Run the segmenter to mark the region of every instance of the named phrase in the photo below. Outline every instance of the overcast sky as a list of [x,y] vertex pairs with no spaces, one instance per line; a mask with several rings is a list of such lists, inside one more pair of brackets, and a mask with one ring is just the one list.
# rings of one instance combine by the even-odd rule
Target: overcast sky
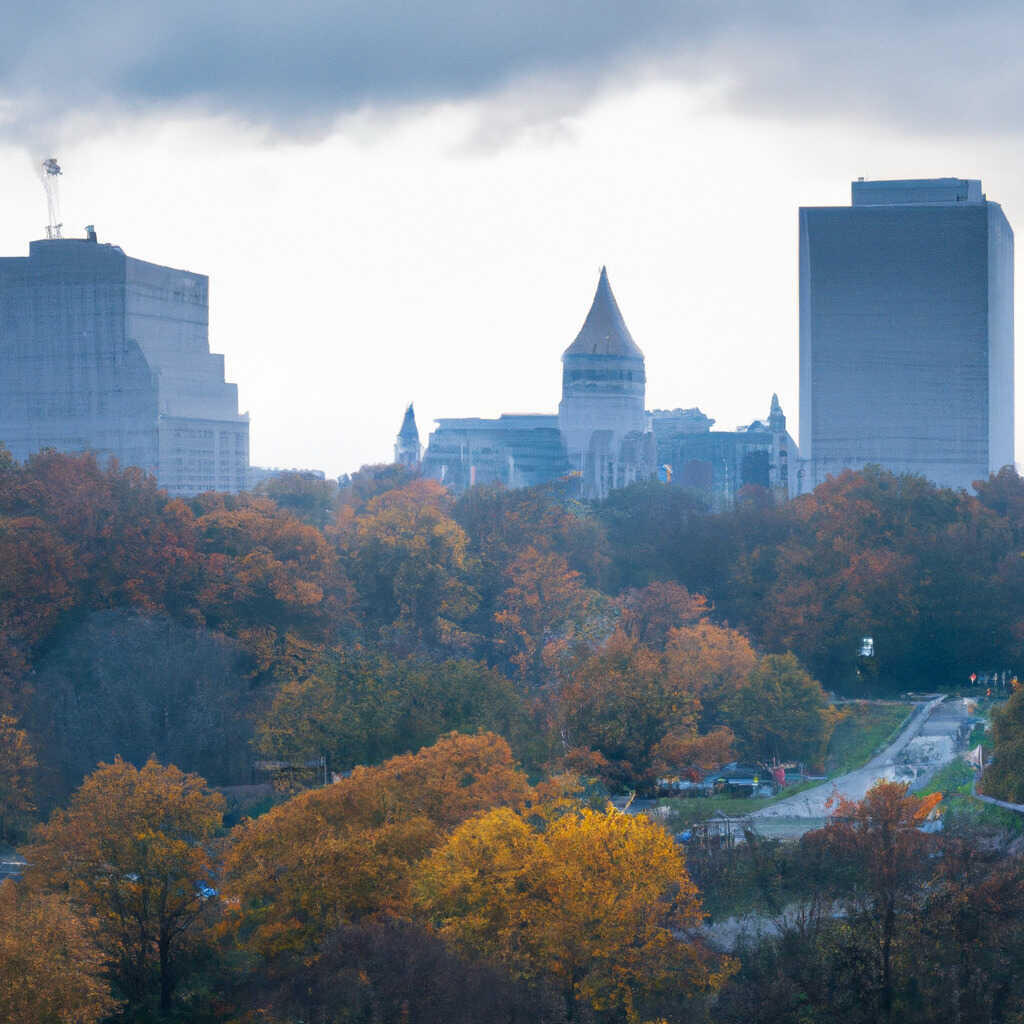
[[1024,224],[1023,6],[1006,3],[669,2],[665,0],[437,0],[429,5],[389,0],[205,0],[18,4],[3,0],[0,95],[0,255],[20,255],[44,229],[47,205],[33,164],[54,154],[63,164],[62,203],[66,234],[80,235],[86,223],[134,256],[211,275],[211,349],[226,354],[228,372],[252,418],[252,462],[323,469],[332,475],[389,458],[405,404],[414,400],[423,441],[434,417],[557,410],[561,355],[580,327],[604,263],[626,320],[648,363],[648,408],[699,407],[726,429],[765,415],[774,390],[798,433],[797,206],[848,203],[851,178],[977,176],[1014,225]]

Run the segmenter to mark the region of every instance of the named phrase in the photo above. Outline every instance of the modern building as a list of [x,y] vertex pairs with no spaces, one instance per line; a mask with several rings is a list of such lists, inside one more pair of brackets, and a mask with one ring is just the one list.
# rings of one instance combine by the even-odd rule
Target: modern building
[[946,179],[852,182],[852,206],[799,209],[800,309],[800,417],[801,491],[810,491],[830,474],[875,463],[897,473],[918,473],[941,485],[965,488],[1014,461],[1013,233],[999,205],[986,200],[979,180]]
[[85,239],[50,239],[31,242],[28,257],[0,258],[0,440],[19,461],[48,446],[63,452],[87,452],[150,472],[171,495],[186,496],[209,490],[244,490],[249,459],[249,415],[239,415],[236,385],[224,382],[224,356],[210,353],[208,338],[208,277],[130,258],[117,246],[98,243],[95,231],[89,228]]
[[[793,494],[797,451],[775,395],[768,418],[733,431],[711,431],[714,422],[698,409],[645,411],[646,372],[643,354],[631,336],[602,267],[593,302],[579,334],[562,356],[562,396],[558,414],[503,415],[497,419],[439,419],[422,462],[422,474],[440,481],[458,494],[474,484],[499,483],[509,487],[533,486],[563,477],[574,480],[581,497],[601,500],[612,490],[639,481],[655,479],[686,488],[712,509],[730,506],[744,487],[760,485],[781,501]],[[395,460],[403,443],[400,433]]]

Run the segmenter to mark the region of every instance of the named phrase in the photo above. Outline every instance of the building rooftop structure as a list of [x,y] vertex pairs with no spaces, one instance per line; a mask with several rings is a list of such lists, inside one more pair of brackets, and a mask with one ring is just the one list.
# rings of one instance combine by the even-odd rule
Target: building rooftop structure
[[643,354],[633,339],[626,325],[609,283],[606,267],[602,266],[596,291],[589,311],[582,327],[572,344],[567,348],[562,357],[594,355],[608,357],[622,357],[643,360]]

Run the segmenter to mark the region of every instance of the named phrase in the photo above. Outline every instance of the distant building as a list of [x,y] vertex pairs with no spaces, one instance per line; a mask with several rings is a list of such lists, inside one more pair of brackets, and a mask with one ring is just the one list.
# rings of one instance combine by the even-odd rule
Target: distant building
[[497,419],[439,419],[423,458],[422,472],[458,493],[475,484],[500,483],[509,487],[531,486],[567,476],[576,480],[580,496],[600,500],[612,490],[638,481],[656,479],[691,490],[711,508],[729,507],[742,487],[759,484],[781,501],[791,496],[795,480],[791,467],[796,461],[796,446],[786,431],[786,421],[775,395],[768,418],[733,432],[711,432],[714,421],[697,409],[645,412],[645,358],[628,330],[610,286],[607,271],[602,268],[593,302],[581,330],[562,356],[562,396],[558,414],[503,415]]
[[32,241],[28,257],[0,258],[0,439],[19,461],[48,446],[63,452],[88,452],[149,471],[170,494],[186,496],[208,490],[237,491],[245,488],[249,457],[249,416],[239,415],[236,385],[225,382],[223,356],[210,353],[208,339],[208,277],[128,258],[119,247],[98,243],[92,230],[87,238]]
[[396,464],[414,468],[419,466],[421,455],[421,446],[412,403],[406,409],[400,431],[397,436],[394,452],[394,460]]
[[786,421],[777,396],[773,394],[768,419],[755,421],[734,431],[712,431],[713,422],[696,409],[668,412],[657,410],[651,414],[656,439],[658,465],[668,470],[666,477],[673,484],[692,492],[715,510],[731,507],[742,489],[751,486],[760,487],[770,492],[777,501],[785,501],[796,494],[795,470],[798,460],[798,448],[786,429]]
[[558,424],[572,469],[581,476],[585,497],[604,498],[611,490],[653,475],[655,446],[645,410],[645,366],[643,354],[629,332],[610,287],[606,270],[602,268],[593,302],[579,334],[562,356],[562,397],[559,407]]
[[946,179],[853,182],[851,207],[800,208],[800,427],[803,491],[810,491],[830,474],[875,463],[897,473],[920,473],[940,485],[965,488],[1014,461],[1013,233],[999,205],[986,200],[978,180]]
[[424,475],[438,480],[457,493],[477,484],[499,483],[510,488],[533,486],[568,475],[569,466],[558,425],[558,417],[553,415],[505,415],[497,419],[463,418],[444,418],[437,421],[437,428],[431,435],[422,465]]

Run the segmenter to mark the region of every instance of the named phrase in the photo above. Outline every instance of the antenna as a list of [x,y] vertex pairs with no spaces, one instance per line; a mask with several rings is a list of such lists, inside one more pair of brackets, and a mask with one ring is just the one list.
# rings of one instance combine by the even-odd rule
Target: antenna
[[43,183],[47,198],[48,212],[48,222],[46,233],[48,239],[62,239],[62,224],[60,220],[58,177],[63,173],[56,158],[51,157],[42,161]]

